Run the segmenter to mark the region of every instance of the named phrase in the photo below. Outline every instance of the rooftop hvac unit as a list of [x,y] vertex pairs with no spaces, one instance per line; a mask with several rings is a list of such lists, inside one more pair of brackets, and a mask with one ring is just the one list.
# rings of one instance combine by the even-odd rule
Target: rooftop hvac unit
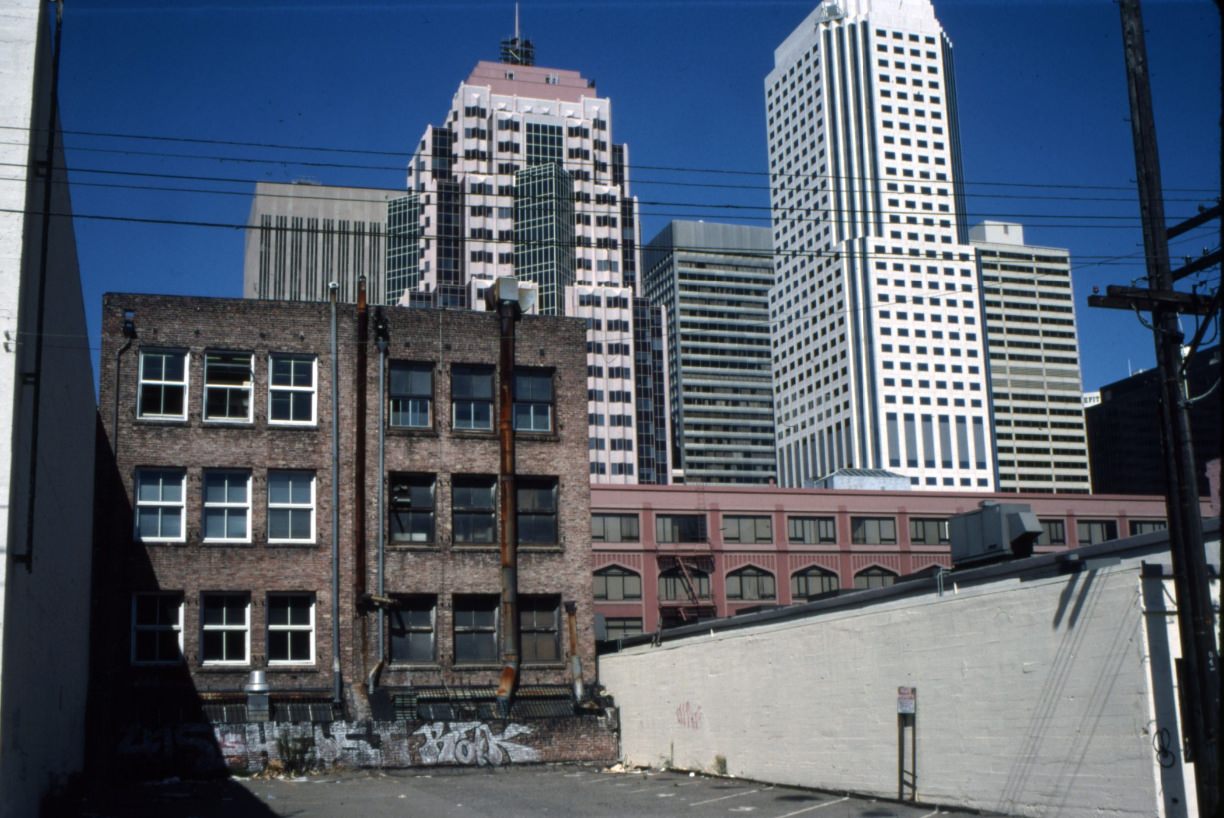
[[1040,524],[1028,505],[983,501],[978,510],[952,517],[949,526],[953,567],[959,568],[1012,559],[1025,558],[1032,555],[1034,543],[1042,532]]

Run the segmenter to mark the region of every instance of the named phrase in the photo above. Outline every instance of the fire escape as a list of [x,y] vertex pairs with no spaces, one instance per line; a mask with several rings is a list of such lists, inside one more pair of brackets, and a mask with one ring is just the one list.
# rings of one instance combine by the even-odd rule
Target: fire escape
[[711,578],[714,572],[714,558],[705,523],[704,514],[694,530],[676,538],[678,542],[661,546],[657,559],[660,576],[675,579],[673,587],[678,586],[678,593],[659,596],[661,627],[673,627],[715,617],[716,607],[711,595]]

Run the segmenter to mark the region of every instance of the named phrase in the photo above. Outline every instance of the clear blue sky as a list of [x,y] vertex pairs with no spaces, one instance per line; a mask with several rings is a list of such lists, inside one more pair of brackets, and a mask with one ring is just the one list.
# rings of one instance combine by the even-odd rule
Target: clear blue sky
[[[342,153],[66,134],[76,213],[234,225],[245,223],[254,180],[288,181],[305,177],[336,185],[402,188],[406,158],[427,124],[441,122],[458,84],[479,59],[496,59],[499,40],[513,31],[512,2],[271,2],[66,0],[60,97],[65,130],[387,152]],[[1152,338],[1132,314],[1086,307],[1092,287],[1129,282],[1144,274],[1118,10],[1110,0],[935,0],[936,11],[954,46],[970,224],[987,217],[1023,222],[1028,242],[1071,249],[1085,389],[1097,388],[1152,363]],[[524,2],[523,34],[535,42],[538,64],[581,71],[613,103],[613,140],[629,144],[633,191],[642,201],[644,241],[672,217],[768,224],[763,79],[772,66],[773,48],[808,14],[815,2],[624,2]],[[1178,221],[1219,195],[1220,18],[1211,0],[1147,0],[1144,10],[1169,220]],[[101,294],[107,290],[240,296],[243,238],[241,229],[79,219],[77,233],[86,308],[95,348]],[[1176,241],[1175,258],[1219,245],[1214,226]]]

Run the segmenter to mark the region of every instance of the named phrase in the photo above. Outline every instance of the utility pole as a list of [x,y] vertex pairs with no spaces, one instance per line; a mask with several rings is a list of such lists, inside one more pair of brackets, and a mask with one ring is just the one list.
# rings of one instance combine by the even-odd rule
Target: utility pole
[[[1173,273],[1169,263],[1168,238],[1195,225],[1166,227],[1160,171],[1143,28],[1139,0],[1120,0],[1120,6],[1137,177],[1148,279],[1148,288],[1108,287],[1108,295],[1090,297],[1089,305],[1151,312],[1159,379],[1161,434],[1166,466],[1166,502],[1182,656],[1179,677],[1182,724],[1187,743],[1186,760],[1194,764],[1198,811],[1201,816],[1216,816],[1220,807],[1219,756],[1220,720],[1220,678],[1197,486],[1186,399],[1182,389],[1182,336],[1177,314],[1211,315],[1219,310],[1219,290],[1212,299],[1173,290],[1176,280],[1220,259],[1202,259]],[[1206,219],[1219,217],[1218,205]]]

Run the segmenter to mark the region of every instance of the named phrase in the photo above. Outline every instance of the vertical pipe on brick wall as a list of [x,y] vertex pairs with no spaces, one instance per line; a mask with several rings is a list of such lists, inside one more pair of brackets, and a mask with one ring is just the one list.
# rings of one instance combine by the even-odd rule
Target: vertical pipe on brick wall
[[507,718],[517,682],[519,661],[517,582],[517,504],[515,470],[515,445],[512,419],[513,409],[513,371],[515,352],[515,325],[520,307],[516,301],[501,300],[497,305],[500,322],[500,341],[498,375],[499,405],[498,421],[500,458],[498,494],[501,565],[501,649],[503,666],[496,695],[503,718]]
[[[355,353],[355,444],[353,478],[354,500],[353,551],[353,598],[355,606],[361,606],[367,587],[366,512],[366,438],[368,313],[366,279],[359,275],[357,297],[357,341]],[[363,615],[360,619],[360,649],[357,667],[364,667],[368,657],[368,618]]]
[[[376,505],[377,531],[376,594],[381,600],[385,595],[385,494],[386,490],[385,469],[385,419],[386,400],[385,393],[386,371],[386,358],[388,347],[387,328],[384,314],[380,307],[375,315],[375,334],[379,357],[378,376],[378,489]],[[377,651],[378,661],[369,678],[369,692],[374,693],[379,673],[386,663],[386,647],[385,628],[386,612],[380,603],[377,609]]]
[[339,580],[340,569],[339,548],[339,507],[340,497],[339,474],[339,376],[337,330],[337,297],[338,283],[332,281],[329,285],[330,305],[331,402],[331,526],[332,572],[331,583],[332,645],[333,705],[339,705],[342,700],[342,685],[341,672]]

